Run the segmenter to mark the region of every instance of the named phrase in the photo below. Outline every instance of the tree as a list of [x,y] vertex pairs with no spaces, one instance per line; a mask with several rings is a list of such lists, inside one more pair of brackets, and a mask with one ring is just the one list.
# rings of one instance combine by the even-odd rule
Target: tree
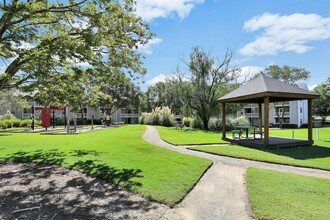
[[131,82],[129,78],[121,78],[121,82],[115,84],[105,79],[103,80],[99,79],[94,81],[94,85],[92,88],[92,99],[91,103],[95,106],[99,106],[107,115],[112,115],[116,111],[121,108],[128,108],[132,107],[138,109],[140,101],[140,88],[136,86]]
[[326,117],[330,115],[330,77],[328,77],[327,80],[314,88],[313,91],[319,94],[321,98],[313,100],[313,108],[314,114],[319,116],[322,118],[322,122],[325,123],[326,119]]
[[194,47],[191,53],[189,62],[183,61],[187,66],[192,76],[189,77],[178,71],[176,78],[171,80],[171,82],[178,85],[180,89],[180,91],[189,107],[194,110],[196,114],[202,121],[204,130],[208,130],[208,123],[210,118],[219,106],[217,99],[223,95],[226,91],[227,84],[234,81],[239,75],[239,69],[230,65],[231,60],[233,56],[233,52],[227,50],[222,61],[216,59],[212,57],[203,50],[198,47]]
[[[134,13],[133,0],[114,1],[110,0],[76,0],[60,1],[40,0],[36,1],[26,0],[3,0],[0,4],[0,58],[6,65],[5,71],[0,74],[0,91],[25,85],[46,76],[57,78],[59,74],[63,74],[70,69],[75,68],[83,63],[103,70],[103,73],[113,74],[117,72],[124,72],[133,77],[135,73],[144,74],[146,70],[142,67],[141,54],[137,51],[138,45],[145,45],[152,36],[148,26],[138,17]],[[71,80],[72,84],[76,82]]]
[[182,114],[183,107],[184,105],[182,97],[180,94],[179,88],[174,84],[167,80],[167,82],[159,82],[154,86],[149,86],[147,92],[145,93],[147,101],[147,105],[146,109],[149,113],[150,112],[157,107],[169,107],[174,114]]
[[29,106],[24,98],[21,97],[23,96],[19,94],[17,90],[12,89],[5,92],[1,93],[0,94],[0,116],[1,114],[5,114],[5,112],[9,110],[12,111],[18,111],[22,109],[23,108],[27,108],[31,107]]
[[[303,80],[307,80],[310,76],[310,72],[304,69],[305,68],[292,67],[285,65],[281,67],[277,65],[270,65],[270,66],[265,69],[265,70],[260,72],[260,74],[264,74],[276,79],[277,79],[285,83],[294,85],[297,81]],[[285,114],[284,109],[284,102],[280,102],[281,106],[282,112],[275,108],[276,115],[279,120],[279,127],[282,128],[283,123]]]

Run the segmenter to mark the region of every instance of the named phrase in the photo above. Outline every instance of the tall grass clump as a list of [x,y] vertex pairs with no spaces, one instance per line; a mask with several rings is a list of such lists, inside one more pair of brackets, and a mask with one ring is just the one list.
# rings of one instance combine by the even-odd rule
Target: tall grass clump
[[183,120],[183,125],[187,127],[190,127],[191,120],[193,120],[189,117],[184,117]]
[[142,114],[139,118],[139,123],[142,124],[155,125],[159,125],[168,127],[176,125],[175,124],[175,119],[174,115],[169,107],[157,107],[150,113],[142,113]]
[[196,117],[194,117],[191,119],[190,126],[191,127],[195,129],[203,129],[203,124],[201,120],[197,115]]

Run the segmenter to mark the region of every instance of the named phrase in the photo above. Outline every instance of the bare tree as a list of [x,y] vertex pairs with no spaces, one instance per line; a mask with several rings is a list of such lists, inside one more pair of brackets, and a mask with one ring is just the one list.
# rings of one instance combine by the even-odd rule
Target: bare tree
[[210,118],[219,106],[217,99],[229,91],[228,83],[232,82],[234,83],[240,72],[240,69],[231,65],[231,60],[234,54],[233,51],[227,50],[222,60],[217,59],[212,57],[202,49],[198,47],[194,47],[192,53],[191,53],[189,62],[183,61],[183,62],[187,67],[192,76],[188,77],[178,69],[176,77],[172,78],[171,82],[177,84],[180,89],[181,94],[190,108],[194,110],[197,116],[202,120],[204,130],[208,130],[208,123]]

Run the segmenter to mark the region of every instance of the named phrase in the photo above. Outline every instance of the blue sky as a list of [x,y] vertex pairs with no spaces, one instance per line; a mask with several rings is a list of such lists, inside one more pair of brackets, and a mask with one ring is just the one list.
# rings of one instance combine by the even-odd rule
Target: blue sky
[[138,0],[137,13],[150,25],[152,32],[156,34],[155,39],[146,46],[141,49],[145,56],[144,62],[148,72],[144,79],[145,83],[141,85],[141,89],[145,91],[148,86],[164,79],[166,75],[174,73],[179,63],[184,69],[184,65],[179,60],[183,58],[188,59],[193,46],[197,45],[202,47],[206,50],[210,50],[212,55],[221,59],[224,55],[227,48],[236,52],[232,62],[237,66],[242,68],[242,73],[255,73],[272,64],[283,65],[305,68],[311,72],[311,77],[306,83],[310,88],[324,81],[330,74],[330,1],[326,0],[193,0]]

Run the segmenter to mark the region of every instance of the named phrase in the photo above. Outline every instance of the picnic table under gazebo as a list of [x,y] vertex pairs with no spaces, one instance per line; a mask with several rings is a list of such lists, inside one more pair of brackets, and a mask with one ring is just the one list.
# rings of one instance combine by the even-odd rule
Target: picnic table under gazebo
[[[235,90],[218,99],[222,104],[222,139],[238,145],[256,147],[280,148],[281,147],[309,146],[313,144],[312,125],[312,100],[319,98],[319,95],[294,85],[287,84],[280,81],[264,75],[265,74],[259,74],[261,75]],[[308,99],[308,140],[302,140],[283,138],[269,136],[269,103],[302,100]],[[226,103],[257,103],[259,110],[259,124],[258,129],[263,138],[253,139],[240,139],[231,138],[226,136]],[[264,104],[263,108],[264,114],[264,119],[262,116],[262,104]],[[262,132],[262,126],[264,123],[264,129]]]

